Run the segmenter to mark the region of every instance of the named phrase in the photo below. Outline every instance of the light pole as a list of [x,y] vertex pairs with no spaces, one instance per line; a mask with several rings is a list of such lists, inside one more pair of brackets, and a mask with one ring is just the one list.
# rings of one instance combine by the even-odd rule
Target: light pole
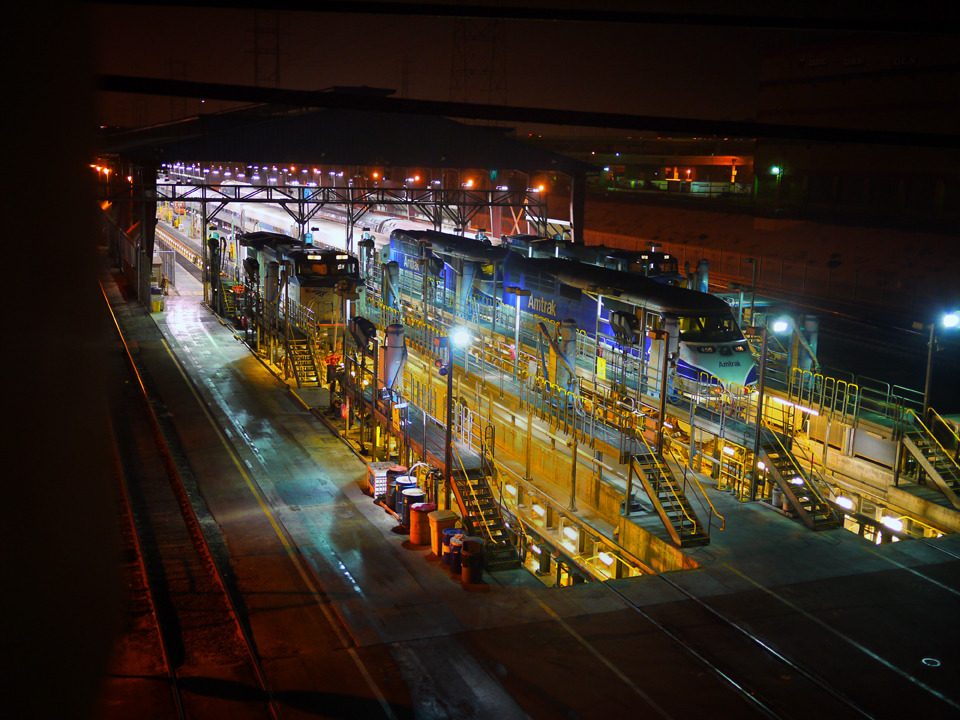
[[[929,331],[929,339],[924,390],[923,415],[925,421],[930,406],[930,401],[932,377],[932,367],[936,336],[936,322],[933,322],[928,325]],[[945,314],[939,319],[944,328],[949,329],[953,329],[960,325],[960,311],[955,311]]]
[[756,323],[754,315],[755,307],[756,282],[757,268],[757,258],[745,258],[746,262],[752,265],[751,295],[750,312],[750,324],[755,327]]
[[780,194],[781,180],[783,173],[783,168],[779,166],[775,165],[770,168],[770,172],[775,175],[776,179],[775,209],[779,209],[780,200],[781,192]]
[[[762,340],[758,381],[758,398],[751,475],[749,501],[756,501],[758,464],[759,458],[763,420],[765,383],[768,346],[768,330],[765,325],[762,329]],[[786,331],[790,326],[789,321],[781,318],[774,321],[772,328],[774,332],[779,333]]]
[[520,309],[521,297],[530,297],[531,291],[514,286],[504,287],[505,293],[515,295],[516,299],[515,314],[514,341],[514,357],[513,370],[514,378],[518,380],[518,369],[520,349]]
[[[436,342],[442,353],[446,349],[446,359],[441,358],[437,360],[441,375],[446,375],[447,383],[444,468],[445,498],[445,508],[449,509],[451,500],[452,464],[453,381],[454,351],[455,347],[465,347],[470,339],[468,331],[463,328],[452,328],[446,337],[437,338]],[[434,498],[439,499],[439,489],[435,478],[434,487]]]

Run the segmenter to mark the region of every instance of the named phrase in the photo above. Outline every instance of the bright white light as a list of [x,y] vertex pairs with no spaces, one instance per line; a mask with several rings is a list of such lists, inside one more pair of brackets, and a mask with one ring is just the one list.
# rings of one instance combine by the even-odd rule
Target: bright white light
[[887,527],[897,532],[902,531],[903,527],[903,522],[899,519],[895,518],[891,516],[885,516],[881,518],[881,523]]
[[515,486],[510,484],[506,484],[505,488],[507,493],[510,495],[516,495],[517,491],[516,487]]
[[852,500],[843,496],[836,498],[837,505],[849,510],[853,508],[854,504]]
[[773,322],[772,328],[775,333],[782,333],[788,330],[790,325],[789,320],[783,318],[779,318]]
[[532,552],[539,555],[542,552],[538,545],[532,544],[530,548]]
[[791,479],[789,483],[796,485],[803,485],[804,483],[803,479],[798,476]]
[[610,566],[614,561],[614,557],[609,554],[605,552],[601,551],[598,555],[598,559],[600,559],[605,565]]
[[952,328],[957,327],[960,322],[960,312],[954,311],[943,316],[942,320],[944,327],[948,328]]
[[470,336],[469,331],[465,328],[453,328],[450,332],[449,336],[451,341],[455,346],[462,347],[466,346],[470,340]]
[[545,516],[546,512],[545,508],[538,504],[534,504],[532,507],[533,512],[541,517]]
[[563,532],[566,537],[575,542],[578,539],[579,533],[577,529],[571,526],[568,526],[564,528]]

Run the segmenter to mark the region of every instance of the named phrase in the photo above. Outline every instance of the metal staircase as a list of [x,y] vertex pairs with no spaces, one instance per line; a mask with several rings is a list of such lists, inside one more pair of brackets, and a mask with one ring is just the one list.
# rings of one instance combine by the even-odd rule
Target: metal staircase
[[309,339],[290,338],[286,341],[287,357],[293,370],[298,387],[314,387],[320,385],[320,377],[315,358],[311,348],[311,343]]
[[506,527],[497,502],[491,490],[486,473],[482,468],[473,468],[465,470],[461,461],[453,474],[453,490],[462,515],[462,522],[470,534],[485,539],[485,567],[491,571],[514,568],[520,565],[519,557],[510,532]]
[[831,506],[824,498],[816,486],[810,473],[803,469],[778,434],[764,426],[761,430],[760,445],[760,457],[770,478],[777,484],[790,506],[789,514],[799,518],[811,530],[825,530],[841,527],[841,521]]
[[684,492],[681,484],[659,454],[647,446],[647,453],[632,456],[630,467],[631,477],[635,473],[650,499],[673,542],[680,547],[685,547],[708,544],[710,540],[709,532],[699,519]]
[[[957,461],[938,439],[931,427],[927,427],[912,411],[908,413],[907,424],[903,436],[903,446],[916,460],[927,476],[940,492],[944,495],[954,508],[960,509],[960,498],[957,493],[960,489],[960,466]],[[940,417],[931,410],[931,417],[935,420]]]

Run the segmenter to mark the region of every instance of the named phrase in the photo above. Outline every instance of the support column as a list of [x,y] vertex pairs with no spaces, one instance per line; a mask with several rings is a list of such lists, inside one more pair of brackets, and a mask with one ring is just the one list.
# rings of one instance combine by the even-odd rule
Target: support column
[[584,171],[577,171],[571,176],[570,191],[570,213],[571,241],[579,243],[585,242],[584,234],[585,222],[586,178]]

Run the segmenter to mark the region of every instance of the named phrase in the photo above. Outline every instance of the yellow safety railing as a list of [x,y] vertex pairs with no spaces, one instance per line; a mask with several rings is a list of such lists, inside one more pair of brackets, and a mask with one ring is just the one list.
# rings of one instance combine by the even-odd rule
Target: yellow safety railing
[[[914,411],[907,409],[907,415],[913,415],[917,425],[921,427],[927,435],[945,455],[956,470],[960,474],[960,466],[950,453],[940,442],[931,430],[922,421]],[[931,409],[928,411],[946,425],[942,417]],[[948,426],[947,427],[953,436],[957,437]]]
[[486,533],[488,539],[492,544],[494,542],[492,534],[487,524],[487,520],[483,515],[479,500],[474,489],[467,476],[466,470],[459,452],[455,444],[451,443],[451,446],[461,470],[464,481],[468,488],[473,498],[475,505],[480,512],[480,523]]
[[802,479],[807,487],[816,497],[820,503],[826,504],[826,501],[818,488],[812,478],[808,478],[808,475],[816,474],[821,482],[825,485],[829,485],[826,479],[818,474],[812,464],[809,473],[805,474],[804,470],[797,461],[793,453],[785,447],[776,433],[770,433],[779,449],[788,459],[796,475]]
[[[661,477],[672,477],[668,469],[659,460],[643,434],[638,434],[641,440],[648,451],[648,455],[652,457]],[[677,494],[676,489],[671,482],[665,483],[680,507],[685,517],[696,527],[698,523],[696,519],[691,517],[687,511],[686,505]],[[629,497],[627,501],[629,504]]]
[[[709,505],[714,515],[720,518],[721,522],[720,531],[725,530],[725,518],[717,510],[694,473],[691,472],[691,480],[696,485],[700,492]],[[671,442],[669,450],[671,455],[680,466],[684,466],[684,461]]]
[[[516,525],[519,532],[523,539],[525,546],[529,547],[531,540],[530,536],[526,532],[520,517],[519,509],[516,503],[516,499],[514,499],[512,505],[514,514],[517,519]],[[500,505],[504,504],[502,497],[502,487],[501,489],[501,496]],[[499,486],[506,481],[497,480]],[[495,467],[500,464],[494,459],[494,465]]]

